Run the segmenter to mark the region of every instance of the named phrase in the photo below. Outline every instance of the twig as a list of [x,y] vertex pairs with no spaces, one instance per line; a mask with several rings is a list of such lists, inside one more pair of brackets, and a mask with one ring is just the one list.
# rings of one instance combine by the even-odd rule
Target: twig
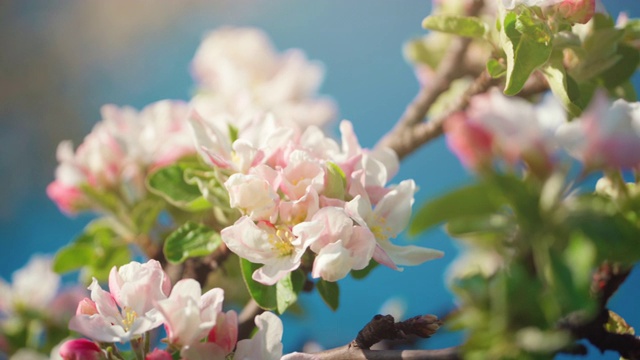
[[221,244],[214,252],[204,257],[194,258],[190,258],[185,263],[182,278],[192,278],[198,281],[203,287],[206,286],[207,280],[210,274],[218,269],[230,254],[230,252],[225,244]]
[[[378,146],[391,148],[397,153],[400,159],[411,153],[427,141],[442,134],[442,121],[426,126],[424,120],[427,113],[439,96],[449,89],[451,82],[463,75],[465,71],[461,71],[467,51],[472,40],[470,38],[456,37],[441,61],[431,82],[428,87],[422,87],[418,94],[406,109],[394,128],[381,139]],[[468,11],[468,15],[477,15],[485,3],[481,0],[474,0]],[[417,128],[421,128],[420,136],[416,136],[414,133]]]
[[353,341],[347,345],[313,354],[295,353],[290,355],[288,359],[366,359],[370,360],[383,359],[437,359],[441,360],[461,358],[458,347],[436,350],[369,350],[371,346],[383,340],[405,339],[409,336],[418,336],[424,338],[430,337],[438,330],[442,323],[435,315],[426,315],[418,316],[396,323],[391,315],[376,315],[370,322],[366,324]]

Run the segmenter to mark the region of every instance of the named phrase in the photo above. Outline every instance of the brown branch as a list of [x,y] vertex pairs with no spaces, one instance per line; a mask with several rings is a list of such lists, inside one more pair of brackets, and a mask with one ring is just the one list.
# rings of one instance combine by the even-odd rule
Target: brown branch
[[182,274],[182,278],[192,278],[198,281],[202,287],[206,286],[209,275],[222,266],[222,264],[230,254],[229,250],[223,242],[213,253],[206,256],[188,259],[184,264],[184,269]]
[[[439,65],[431,82],[428,87],[422,87],[418,94],[406,109],[394,128],[381,139],[378,146],[391,148],[397,153],[400,159],[411,153],[427,141],[442,134],[442,124],[431,124],[426,136],[424,127],[420,136],[414,136],[414,130],[423,124],[427,113],[441,94],[449,89],[451,82],[464,74],[464,63],[467,51],[472,40],[470,38],[456,37],[453,41]],[[485,3],[481,0],[474,0],[468,11],[468,15],[477,15]]]
[[353,341],[347,345],[313,354],[295,353],[291,355],[290,359],[366,359],[370,360],[383,359],[437,359],[441,360],[450,359],[461,359],[458,347],[436,350],[369,350],[371,346],[383,340],[405,339],[409,336],[415,336],[427,338],[433,335],[443,323],[435,316],[431,315],[416,316],[407,320],[396,323],[391,315],[376,315],[370,322],[366,324]]

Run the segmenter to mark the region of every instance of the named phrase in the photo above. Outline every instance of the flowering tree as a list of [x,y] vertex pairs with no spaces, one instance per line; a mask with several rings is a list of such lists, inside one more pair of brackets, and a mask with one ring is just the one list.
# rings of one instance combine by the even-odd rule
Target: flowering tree
[[[278,54],[262,31],[224,27],[209,34],[197,51],[191,67],[199,91],[189,102],[162,100],[139,110],[109,105],[102,107],[102,119],[76,149],[67,141],[57,147],[58,169],[46,192],[65,214],[93,211],[99,215],[80,236],[58,252],[52,262],[38,258],[15,274],[12,285],[0,282],[3,346],[14,358],[34,356],[33,349],[67,359],[364,359],[551,358],[560,353],[584,354],[583,338],[602,350],[612,350],[629,359],[640,359],[640,341],[622,318],[607,308],[607,302],[640,258],[636,245],[640,232],[640,196],[635,175],[640,168],[640,110],[630,78],[640,63],[640,22],[620,15],[616,23],[601,4],[586,0],[523,1],[463,0],[434,3],[434,11],[422,23],[432,33],[406,44],[407,57],[414,63],[422,88],[397,123],[373,150],[362,148],[350,122],[341,121],[339,142],[325,132],[335,115],[335,104],[317,94],[323,69],[296,49]],[[406,228],[417,234],[444,223],[449,236],[460,240],[466,249],[451,269],[450,283],[459,305],[444,323],[467,332],[461,346],[439,350],[371,350],[378,341],[433,336],[444,321],[430,314],[399,321],[388,315],[376,315],[347,346],[319,352],[283,354],[281,315],[296,303],[300,293],[316,291],[333,310],[339,306],[339,281],[347,276],[362,278],[379,265],[398,271],[443,256],[442,251],[397,243],[394,239]],[[444,134],[451,150],[477,178],[476,182],[426,202],[411,219],[416,186],[413,180],[392,181],[401,160],[424,144]],[[89,284],[90,294],[56,295],[60,274],[80,269],[81,281]],[[76,308],[74,316],[52,318],[47,308],[63,297]],[[594,172],[603,175],[593,190],[579,184]],[[245,284],[246,291],[237,292],[237,283]]]

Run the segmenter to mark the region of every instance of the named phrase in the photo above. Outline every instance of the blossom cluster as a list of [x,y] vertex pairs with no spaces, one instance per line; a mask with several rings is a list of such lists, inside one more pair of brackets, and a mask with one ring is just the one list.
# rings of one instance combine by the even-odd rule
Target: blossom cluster
[[640,103],[630,103],[621,99],[611,102],[604,93],[597,93],[591,105],[578,117],[569,122],[563,108],[554,98],[550,96],[537,105],[518,98],[507,98],[496,90],[472,99],[469,109],[464,113],[460,113],[448,120],[445,125],[448,143],[451,149],[467,167],[477,170],[485,169],[492,164],[494,158],[504,159],[508,164],[526,163],[531,170],[540,175],[548,174],[556,165],[563,150],[581,162],[587,171],[599,170],[636,169],[640,167]]
[[222,312],[224,294],[222,289],[214,288],[203,294],[199,283],[192,279],[182,279],[172,287],[168,276],[157,261],[151,260],[146,263],[133,262],[112,270],[109,277],[109,291],[103,290],[95,279],[89,287],[91,298],[85,298],[78,304],[76,314],[69,323],[69,328],[93,340],[81,339],[70,340],[61,346],[60,353],[63,359],[104,359],[107,352],[100,346],[105,344],[131,342],[134,352],[144,338],[150,336],[150,331],[164,324],[168,346],[167,350],[157,349],[146,355],[146,359],[171,359],[171,352],[179,352],[181,358],[187,360],[210,359],[279,359],[282,354],[282,322],[274,314],[266,312],[256,318],[257,332],[253,338],[237,341],[238,331],[237,315],[235,311]]
[[315,256],[311,271],[312,277],[334,282],[344,277],[351,271],[365,268],[371,259],[395,269],[400,265],[415,265],[442,255],[439,251],[412,246],[398,246],[389,241],[405,228],[409,220],[416,187],[412,179],[388,187],[387,182],[396,172],[398,161],[394,153],[387,149],[366,150],[361,147],[349,121],[343,121],[340,125],[342,145],[327,136],[317,127],[311,126],[302,131],[294,127],[281,125],[273,118],[259,119],[254,127],[247,131],[240,131],[236,140],[231,142],[228,137],[207,123],[198,113],[194,111],[191,122],[202,158],[212,166],[226,171],[227,176],[223,182],[228,193],[231,207],[238,210],[242,216],[234,223],[221,231],[222,239],[230,250],[251,262],[264,265],[253,273],[253,280],[271,286],[288,273],[300,267],[303,256],[308,248]]
[[265,112],[275,113],[281,121],[292,124],[325,126],[335,115],[335,107],[330,100],[317,97],[316,93],[323,76],[322,68],[317,64],[309,62],[300,50],[290,50],[283,54],[276,53],[267,37],[260,30],[225,28],[211,33],[203,42],[193,61],[193,73],[200,90],[190,102],[164,100],[149,105],[140,111],[131,108],[106,105],[101,108],[101,120],[75,151],[70,141],[61,142],[57,151],[58,166],[55,181],[48,186],[47,193],[66,214],[88,209],[104,211],[104,204],[96,203],[93,193],[114,193],[129,206],[146,196],[145,178],[153,170],[186,155],[196,153],[188,128],[187,117],[189,108],[196,108],[224,129],[229,122],[239,130],[252,125],[243,121]]

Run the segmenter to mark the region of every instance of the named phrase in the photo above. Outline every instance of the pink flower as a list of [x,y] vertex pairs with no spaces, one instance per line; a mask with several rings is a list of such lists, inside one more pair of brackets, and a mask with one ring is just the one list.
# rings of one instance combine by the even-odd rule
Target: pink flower
[[588,22],[593,16],[596,10],[596,0],[563,0],[562,2],[556,5],[557,11],[565,18],[570,21],[577,23],[584,24]]
[[59,351],[60,356],[65,360],[93,360],[104,359],[106,358],[100,348],[95,342],[83,338],[66,341],[60,348]]
[[77,306],[76,315],[88,315],[90,316],[98,313],[97,307],[95,302],[88,298],[85,298],[79,302]]
[[218,288],[212,289],[202,295],[200,284],[196,281],[192,279],[184,279],[177,282],[174,287],[169,298],[162,300],[156,302],[156,307],[164,318],[165,325],[170,343],[181,346],[187,346],[197,343],[206,336],[216,324],[216,319],[222,308],[223,296],[223,290]]
[[630,168],[640,165],[640,103],[629,103],[623,100],[618,100],[611,104],[604,93],[597,93],[590,107],[583,113],[581,117],[559,128],[557,134],[559,141],[571,155],[579,160],[589,169],[611,169]]
[[62,212],[68,215],[74,214],[83,207],[85,200],[83,192],[78,187],[66,185],[59,180],[56,180],[49,184],[46,189],[47,196],[56,203],[56,204]]
[[253,221],[268,220],[277,214],[277,208],[279,197],[273,189],[272,185],[265,179],[259,176],[251,174],[247,175],[238,173],[230,176],[224,184],[229,193],[230,205],[231,207],[239,209],[242,214],[249,216]]
[[235,347],[237,342],[238,322],[237,313],[232,310],[225,313],[219,312],[216,319],[216,325],[212,328],[207,337],[207,342],[214,343],[220,347],[227,354],[231,352]]
[[355,224],[344,209],[336,207],[324,207],[315,214],[310,221],[303,222],[293,228],[293,234],[310,243],[310,247],[317,255],[313,265],[312,275],[315,279],[319,277],[328,281],[336,281],[343,278],[352,270],[360,270],[368,265],[372,257],[376,247],[375,237],[368,228]]
[[155,350],[149,353],[145,356],[145,360],[171,360],[173,359],[170,353],[164,350],[159,349],[155,349]]
[[282,357],[283,347],[282,340],[283,326],[281,320],[277,316],[270,312],[265,312],[254,319],[258,330],[252,338],[239,341],[234,356],[234,360],[251,360],[255,359],[268,360],[278,360]]
[[463,114],[458,113],[447,119],[444,126],[447,144],[450,150],[458,157],[465,167],[478,171],[490,165],[493,154],[492,148],[493,138],[490,132],[480,125],[467,119]]
[[8,284],[4,280],[0,278],[0,313],[10,314],[21,308],[30,310],[43,311],[47,310],[56,296],[60,283],[60,276],[53,271],[51,259],[40,256],[33,256],[25,266],[12,274],[12,283]]
[[95,278],[90,286],[92,303],[85,300],[79,306],[78,313],[70,321],[69,328],[97,341],[104,342],[125,342],[142,335],[148,331],[162,325],[162,319],[154,305],[158,301],[165,299],[170,290],[170,283],[168,277],[156,260],[150,260],[144,264],[132,262],[119,268],[114,267],[110,274],[109,281],[110,293],[102,290]]
[[243,216],[233,225],[222,230],[221,235],[222,239],[231,251],[250,261],[264,266],[254,272],[253,279],[266,285],[273,285],[284,276],[300,266],[301,258],[310,243],[294,236],[288,226],[276,225],[262,220],[256,224],[248,216]]

